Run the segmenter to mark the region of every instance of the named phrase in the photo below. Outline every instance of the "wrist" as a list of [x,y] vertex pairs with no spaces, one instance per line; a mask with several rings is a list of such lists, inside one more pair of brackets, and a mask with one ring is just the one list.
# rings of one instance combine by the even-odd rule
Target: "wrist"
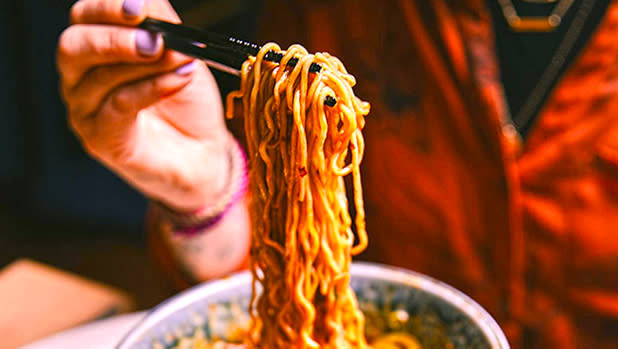
[[[230,180],[233,170],[231,164],[233,153],[237,142],[231,134],[227,133],[226,137],[216,141],[208,141],[197,153],[201,155],[191,157],[187,159],[178,160],[176,166],[182,168],[181,177],[177,180],[170,178],[166,183],[167,188],[162,191],[166,195],[152,198],[175,212],[189,215],[193,215],[208,206],[220,201],[231,185]],[[190,166],[187,166],[186,161],[190,161]]]
[[206,188],[210,194],[205,202],[196,208],[192,207],[187,208],[185,207],[171,206],[161,202],[154,202],[159,210],[171,225],[172,230],[176,231],[179,235],[191,236],[203,231],[207,230],[221,221],[231,208],[246,195],[248,181],[245,155],[240,145],[232,136],[227,143],[226,164],[220,173],[218,177],[224,179],[223,185],[219,190],[213,191],[213,188]]

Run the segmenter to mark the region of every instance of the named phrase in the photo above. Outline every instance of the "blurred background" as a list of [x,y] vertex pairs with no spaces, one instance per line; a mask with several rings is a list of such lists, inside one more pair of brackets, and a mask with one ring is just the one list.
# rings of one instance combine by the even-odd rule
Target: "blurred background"
[[[142,196],[109,171],[87,156],[67,126],[64,107],[58,93],[58,75],[55,68],[55,49],[59,35],[68,24],[69,8],[74,1],[52,0],[5,0],[0,2],[0,114],[2,122],[0,131],[0,269],[17,258],[31,258],[127,291],[133,296],[139,309],[151,307],[170,295],[174,290],[157,271],[146,249],[143,219],[147,203]],[[187,24],[253,40],[261,1],[251,0],[171,0]],[[237,87],[239,82],[237,78],[220,74],[216,76],[223,88],[223,93]]]

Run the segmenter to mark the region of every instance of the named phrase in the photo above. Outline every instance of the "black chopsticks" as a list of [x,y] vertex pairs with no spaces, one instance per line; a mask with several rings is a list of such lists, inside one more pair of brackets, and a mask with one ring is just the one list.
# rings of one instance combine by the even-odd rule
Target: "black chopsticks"
[[[161,33],[167,48],[204,61],[210,67],[239,77],[242,65],[249,56],[256,56],[261,48],[259,45],[227,36],[190,27],[158,20],[151,18],[146,18],[138,27],[153,32]],[[269,51],[263,58],[268,61],[280,63],[283,56],[282,52]],[[319,73],[323,67],[316,63],[312,63],[309,69],[310,73]],[[338,102],[333,96],[326,96],[325,105],[333,107]],[[298,63],[298,58],[291,58],[286,65],[293,67]]]

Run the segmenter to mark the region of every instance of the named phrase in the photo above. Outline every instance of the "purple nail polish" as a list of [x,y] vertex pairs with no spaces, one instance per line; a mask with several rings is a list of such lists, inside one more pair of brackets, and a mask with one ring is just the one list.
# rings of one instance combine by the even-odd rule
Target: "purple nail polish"
[[129,16],[136,16],[140,15],[144,6],[145,2],[145,0],[124,0],[122,7],[124,13]]
[[174,72],[179,75],[188,75],[195,71],[196,67],[197,66],[195,61],[193,61],[180,67]]
[[158,34],[139,29],[136,33],[135,40],[136,47],[138,52],[143,55],[148,56],[152,56],[156,54],[162,44],[162,37]]

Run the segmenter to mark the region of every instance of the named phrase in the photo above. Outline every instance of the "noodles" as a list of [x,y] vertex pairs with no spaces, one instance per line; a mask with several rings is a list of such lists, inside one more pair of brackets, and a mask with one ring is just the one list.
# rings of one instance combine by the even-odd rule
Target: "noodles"
[[[294,45],[288,48],[280,64],[264,61],[264,55],[269,51],[281,51],[278,45],[271,43],[264,46],[256,57],[249,58],[243,65],[241,89],[228,95],[228,118],[234,114],[234,98],[241,98],[249,157],[251,197],[249,207],[252,231],[251,241],[250,266],[254,281],[251,311],[252,323],[249,336],[249,346],[257,348],[368,348],[364,335],[364,318],[358,307],[354,293],[349,286],[351,256],[364,251],[367,241],[359,166],[363,156],[364,144],[361,132],[370,106],[353,94],[354,77],[348,74],[340,61],[326,53],[309,54],[302,46]],[[355,211],[356,237],[353,231],[344,178],[351,174]],[[326,96],[336,97],[338,103],[333,107],[324,106]],[[309,73],[309,67],[314,61],[322,66],[320,73]],[[291,58],[299,58],[294,68],[286,67]],[[258,297],[255,290],[259,283],[263,292]]]

